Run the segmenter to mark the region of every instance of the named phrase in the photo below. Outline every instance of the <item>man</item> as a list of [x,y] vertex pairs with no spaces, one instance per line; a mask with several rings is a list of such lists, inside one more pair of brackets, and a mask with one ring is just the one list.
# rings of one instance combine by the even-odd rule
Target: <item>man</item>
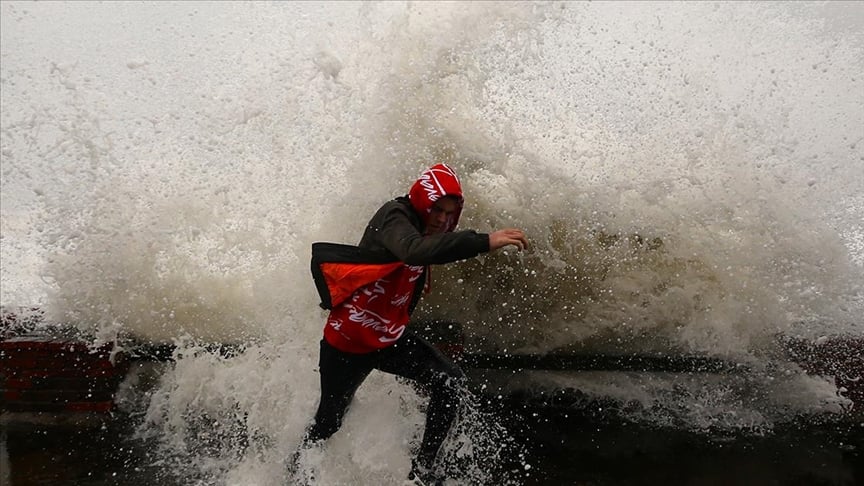
[[455,172],[445,164],[438,164],[426,170],[410,189],[409,194],[385,203],[371,219],[358,246],[318,243],[313,244],[312,273],[324,307],[331,310],[325,325],[319,360],[321,397],[315,418],[304,439],[304,447],[321,442],[337,431],[356,390],[373,369],[407,378],[425,389],[430,395],[424,434],[418,455],[413,461],[409,478],[433,485],[441,480],[435,470],[435,461],[441,446],[456,416],[459,403],[459,391],[465,376],[458,367],[425,340],[407,329],[410,315],[429,283],[429,265],[453,262],[512,245],[521,250],[527,248],[527,239],[520,229],[505,229],[486,234],[468,230],[455,232],[463,205],[462,189]]

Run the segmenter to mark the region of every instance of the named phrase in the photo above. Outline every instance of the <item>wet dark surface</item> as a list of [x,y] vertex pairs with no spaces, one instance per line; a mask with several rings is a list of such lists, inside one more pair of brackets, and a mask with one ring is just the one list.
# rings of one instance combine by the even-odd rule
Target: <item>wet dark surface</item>
[[158,467],[147,443],[133,438],[134,426],[128,416],[121,415],[71,414],[61,417],[51,414],[5,414],[1,428],[3,445],[2,470],[2,485],[80,485],[85,486],[118,485],[163,485],[180,484]]
[[526,418],[525,425],[530,432],[524,435],[530,445],[529,456],[536,464],[535,478],[525,482],[532,484],[649,485],[864,485],[864,424],[830,423],[815,425],[801,423],[790,425],[763,436],[748,435],[702,434],[619,423],[588,421],[559,414]]
[[[764,436],[745,435],[701,434],[642,426],[560,411],[522,409],[509,412],[508,422],[527,449],[527,461],[532,467],[523,478],[525,485],[558,484],[603,485],[864,485],[864,424],[855,421],[829,422],[805,418]],[[45,420],[10,421],[7,413],[2,426],[3,442],[2,485],[169,485],[190,483],[172,476],[160,466],[151,444],[133,437],[135,421],[121,414],[72,423],[55,424]],[[514,461],[512,467],[519,468],[521,464]]]

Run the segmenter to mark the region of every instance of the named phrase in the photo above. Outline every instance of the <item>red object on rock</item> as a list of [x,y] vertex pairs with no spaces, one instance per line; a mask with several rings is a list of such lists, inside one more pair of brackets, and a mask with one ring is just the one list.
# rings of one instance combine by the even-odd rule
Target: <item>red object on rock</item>
[[112,345],[92,348],[85,342],[71,338],[31,335],[25,335],[0,340],[0,410],[12,412],[107,412],[112,410],[115,391],[129,369],[129,364],[122,352],[112,354]]

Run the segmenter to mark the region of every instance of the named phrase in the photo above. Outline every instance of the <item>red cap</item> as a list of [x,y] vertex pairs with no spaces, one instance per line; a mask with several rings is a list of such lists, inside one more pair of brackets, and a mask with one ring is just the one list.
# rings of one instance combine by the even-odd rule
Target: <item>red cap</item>
[[447,196],[456,198],[458,202],[458,208],[455,214],[448,223],[446,231],[451,232],[456,228],[461,213],[463,202],[462,188],[454,171],[447,164],[440,163],[426,169],[412,186],[409,192],[409,199],[414,209],[420,215],[425,227],[429,220],[432,206],[441,198]]

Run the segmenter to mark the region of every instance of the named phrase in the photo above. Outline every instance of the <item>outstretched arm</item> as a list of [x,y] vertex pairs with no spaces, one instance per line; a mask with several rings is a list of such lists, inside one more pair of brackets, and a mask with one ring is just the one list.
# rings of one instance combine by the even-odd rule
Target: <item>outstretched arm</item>
[[401,261],[413,265],[443,264],[473,257],[485,252],[489,251],[489,240],[488,235],[471,231],[459,231],[451,233],[441,233],[433,235],[424,235],[416,228],[409,218],[405,209],[398,206],[385,207],[381,225],[377,227],[371,223],[367,231],[378,243],[388,250]]
[[509,245],[514,245],[521,251],[529,246],[523,231],[513,228],[500,230],[491,234],[477,233],[473,231],[461,231],[428,235],[421,234],[410,219],[406,208],[396,204],[383,206],[370,223],[364,236],[364,240],[374,241],[388,250],[398,259],[411,265],[442,264],[473,257],[479,254],[499,249]]

